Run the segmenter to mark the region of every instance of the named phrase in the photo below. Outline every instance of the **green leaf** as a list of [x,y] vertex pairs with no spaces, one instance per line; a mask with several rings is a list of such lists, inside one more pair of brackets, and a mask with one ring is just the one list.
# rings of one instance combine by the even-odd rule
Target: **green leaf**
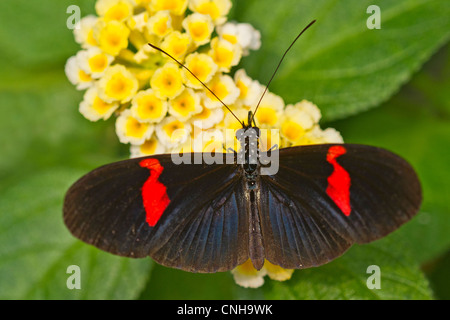
[[450,249],[446,253],[439,257],[428,263],[423,267],[424,271],[430,282],[430,286],[435,294],[436,299],[443,300],[450,300],[450,272],[449,274],[450,266]]
[[233,293],[236,288],[230,272],[226,272],[211,274],[195,274],[175,269],[167,268],[160,265],[156,265],[152,271],[152,276],[139,299],[152,300],[228,300],[234,297]]
[[450,203],[448,197],[450,193],[450,172],[448,168],[450,161],[450,97],[448,87],[450,76],[450,51],[448,45],[434,57],[421,73],[417,74],[407,86],[391,100],[379,108],[346,120],[327,124],[340,130],[346,142],[368,144],[383,147],[397,153],[409,161],[417,171],[423,190],[423,202],[421,212],[418,216],[399,230],[398,236],[405,240],[409,247],[414,249],[415,255],[422,262],[426,261],[450,247],[450,239],[448,232],[450,225]]
[[[0,258],[0,280],[1,286],[0,299],[132,299],[137,297],[145,284],[152,264],[151,259],[130,259],[118,257],[89,246],[74,238],[63,224],[62,215],[62,203],[64,194],[70,184],[82,175],[82,171],[55,168],[49,171],[35,174],[18,181],[3,192],[0,201]],[[67,268],[73,264],[81,268],[81,289],[68,290],[66,282],[71,274],[67,274]]]
[[128,151],[119,152],[128,147],[120,144],[114,130],[114,118],[107,122],[102,121],[92,123],[83,118],[78,111],[78,106],[83,96],[72,87],[62,73],[56,73],[42,74],[27,78],[22,82],[13,82],[7,83],[0,80],[0,98],[2,102],[0,106],[0,143],[3,155],[0,159],[0,177],[18,170],[26,172],[35,170],[39,168],[65,165],[89,168],[114,160],[128,158]]
[[[288,54],[270,88],[275,93],[284,98],[287,103],[294,103],[306,98],[317,104],[322,111],[325,120],[343,118],[379,105],[395,93],[426,60],[450,38],[450,2],[437,0],[411,0],[385,1],[353,0],[344,1],[324,0],[311,1],[303,0],[289,0],[274,2],[270,0],[257,1],[234,1],[233,17],[240,22],[249,22],[262,32],[262,49],[243,59],[242,65],[250,76],[266,84],[283,53],[298,33],[312,20],[317,19],[316,23],[303,35]],[[368,30],[366,22],[370,15],[366,13],[367,8],[375,3],[381,10],[381,29]]]
[[64,75],[64,65],[68,57],[76,53],[79,47],[74,41],[73,32],[66,27],[66,19],[70,16],[66,12],[67,6],[75,4],[80,7],[82,16],[93,12],[95,0],[72,1],[66,0],[57,1],[45,0],[37,2],[19,0],[0,2],[0,42],[4,44],[0,53],[0,113],[0,143],[3,155],[0,159],[0,179],[12,173],[17,174],[18,169],[26,174],[42,167],[60,166],[61,164],[91,168],[110,161],[128,157],[127,146],[120,145],[114,131],[113,119],[107,122],[100,121],[94,124],[84,119],[78,111],[78,106],[82,99],[82,92],[77,92]]
[[66,21],[71,16],[67,12],[67,8],[71,5],[79,5],[82,17],[94,12],[95,0],[42,0],[38,1],[20,0],[2,1],[0,5],[0,42],[2,46],[0,53],[0,75],[11,70],[15,73],[17,68],[46,73],[48,67],[64,63],[67,58],[78,50],[79,46],[75,43],[72,31],[67,28]]
[[[326,265],[321,267],[295,271],[291,280],[283,283],[273,281],[264,286],[262,290],[268,299],[306,299],[310,300],[317,299],[325,300],[344,299],[381,299],[386,300],[399,299],[403,300],[418,299],[431,299],[432,295],[427,282],[414,259],[407,255],[402,244],[387,238],[368,245],[354,246],[341,257]],[[374,283],[368,278],[374,275],[374,271],[368,270],[368,266],[378,266],[380,271],[380,289],[369,289],[367,283]]]

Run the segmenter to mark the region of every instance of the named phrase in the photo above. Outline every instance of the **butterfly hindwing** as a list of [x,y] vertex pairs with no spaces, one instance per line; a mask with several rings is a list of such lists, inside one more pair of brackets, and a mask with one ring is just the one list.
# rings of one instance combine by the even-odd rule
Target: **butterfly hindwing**
[[[163,265],[195,272],[212,272],[229,270],[248,259],[248,218],[243,197],[243,180],[238,166],[234,164],[174,164],[169,154],[126,160],[101,167],[84,176],[69,189],[64,204],[64,220],[70,231],[78,238],[103,250],[119,255],[131,257],[144,257],[148,255]],[[157,208],[162,213],[158,216],[149,217],[148,213],[156,210],[150,208]],[[145,199],[147,199],[149,212],[145,208]]]
[[261,226],[264,243],[266,259],[285,268],[304,268],[321,265],[341,255],[354,243],[366,243],[380,238],[393,231],[412,217],[418,211],[421,201],[421,191],[418,179],[412,168],[405,160],[386,150],[374,147],[359,145],[343,144],[341,145],[318,145],[287,148],[279,150],[279,172],[272,176],[261,176],[260,203]]

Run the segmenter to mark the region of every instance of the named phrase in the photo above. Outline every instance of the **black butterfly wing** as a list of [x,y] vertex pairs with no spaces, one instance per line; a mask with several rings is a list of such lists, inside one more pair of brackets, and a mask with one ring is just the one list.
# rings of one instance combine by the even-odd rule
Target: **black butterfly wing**
[[[163,265],[194,272],[212,272],[229,270],[248,260],[248,226],[249,220],[243,197],[243,181],[239,167],[235,164],[174,164],[169,154],[118,162],[98,168],[80,179],[67,192],[64,204],[64,221],[74,236],[101,249],[121,256],[136,257],[150,256],[156,261]],[[159,211],[160,216],[149,216],[144,204],[145,200],[149,211]]]
[[285,268],[305,268],[321,265],[341,255],[354,243],[366,243],[380,238],[393,231],[413,217],[418,211],[421,201],[421,189],[419,181],[413,169],[405,160],[386,150],[369,146],[345,144],[341,145],[317,145],[288,148],[279,150],[279,172],[272,176],[261,176],[260,191],[259,195],[261,224],[266,259]]

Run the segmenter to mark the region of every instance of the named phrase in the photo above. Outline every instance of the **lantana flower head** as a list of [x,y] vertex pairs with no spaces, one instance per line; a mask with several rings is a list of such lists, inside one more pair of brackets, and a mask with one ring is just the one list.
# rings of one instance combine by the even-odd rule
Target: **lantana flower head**
[[[129,144],[131,157],[183,151],[205,151],[226,152],[226,147],[231,145],[237,152],[240,147],[233,132],[225,129],[238,129],[242,127],[235,117],[246,121],[249,110],[254,110],[265,88],[262,84],[248,76],[244,69],[235,70],[242,57],[261,47],[261,34],[248,23],[226,22],[232,4],[230,0],[97,0],[95,7],[97,15],[90,15],[82,18],[74,30],[75,41],[82,47],[77,54],[67,60],[65,71],[70,82],[79,90],[86,90],[79,107],[80,113],[91,122],[113,118],[119,142]],[[284,147],[306,144],[343,142],[339,132],[331,128],[324,130],[319,127],[320,111],[313,103],[306,101],[286,105],[282,98],[268,90],[254,118],[258,126],[264,130],[260,139],[268,142],[261,149],[268,150],[274,144]],[[265,276],[281,281],[291,278],[292,270],[286,270],[267,261],[259,272],[253,268],[250,260],[241,266],[236,267],[232,272],[237,284],[253,288],[263,284]],[[164,50],[179,63],[149,45],[149,43]],[[271,134],[278,129],[281,135]],[[205,84],[214,94],[204,87]]]

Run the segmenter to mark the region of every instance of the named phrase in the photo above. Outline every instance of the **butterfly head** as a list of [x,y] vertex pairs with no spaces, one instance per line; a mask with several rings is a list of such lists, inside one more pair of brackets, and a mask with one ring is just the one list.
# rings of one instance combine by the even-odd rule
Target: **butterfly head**
[[260,136],[260,130],[256,125],[253,115],[252,111],[249,111],[248,116],[248,121],[247,123],[243,122],[243,126],[242,128],[237,130],[236,134],[236,138],[241,141],[244,136],[255,138],[253,139],[258,139]]
[[247,123],[243,122],[243,126],[242,128],[237,130],[236,133],[236,137],[237,139],[245,149],[249,149],[244,146],[247,146],[252,145],[257,146],[258,144],[258,140],[260,137],[260,130],[256,125],[253,115],[252,111],[249,111],[248,116],[248,121]]

